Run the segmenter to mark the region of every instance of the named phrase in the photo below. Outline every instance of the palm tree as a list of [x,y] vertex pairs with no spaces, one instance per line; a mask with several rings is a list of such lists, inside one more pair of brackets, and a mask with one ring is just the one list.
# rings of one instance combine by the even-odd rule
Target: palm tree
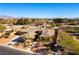
[[59,45],[57,43],[58,31],[58,29],[55,29],[55,34],[52,41],[46,46],[49,46],[51,50],[57,52],[59,48]]
[[57,39],[58,33],[58,29],[55,29],[55,34],[53,39],[53,43],[56,44],[57,44]]

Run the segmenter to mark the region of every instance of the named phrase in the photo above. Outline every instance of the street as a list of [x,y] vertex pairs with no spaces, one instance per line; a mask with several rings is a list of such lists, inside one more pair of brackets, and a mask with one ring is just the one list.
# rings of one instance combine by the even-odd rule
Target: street
[[37,55],[35,54],[34,54],[26,52],[19,50],[7,47],[3,46],[0,46],[0,55]]

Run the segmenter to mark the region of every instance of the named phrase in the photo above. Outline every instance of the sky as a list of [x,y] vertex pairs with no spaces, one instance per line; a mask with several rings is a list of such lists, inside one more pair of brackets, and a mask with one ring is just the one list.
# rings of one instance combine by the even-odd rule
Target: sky
[[25,17],[38,18],[47,18],[60,17],[69,17],[67,18],[74,17],[79,17],[79,3],[0,3],[0,15],[5,15],[15,17]]

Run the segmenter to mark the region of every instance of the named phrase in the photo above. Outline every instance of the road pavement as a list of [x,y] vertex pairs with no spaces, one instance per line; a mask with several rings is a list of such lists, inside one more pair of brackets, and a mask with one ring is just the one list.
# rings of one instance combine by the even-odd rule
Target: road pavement
[[35,54],[26,52],[19,50],[8,47],[4,46],[0,46],[0,55],[37,55]]

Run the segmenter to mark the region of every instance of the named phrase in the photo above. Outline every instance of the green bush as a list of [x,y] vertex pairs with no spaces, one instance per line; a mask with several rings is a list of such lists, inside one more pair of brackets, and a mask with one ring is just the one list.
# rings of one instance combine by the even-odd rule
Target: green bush
[[65,51],[69,51],[70,53],[79,54],[79,42],[73,39],[73,37],[68,35],[64,35],[66,36],[62,36],[64,37],[59,40],[59,44],[64,47]]

